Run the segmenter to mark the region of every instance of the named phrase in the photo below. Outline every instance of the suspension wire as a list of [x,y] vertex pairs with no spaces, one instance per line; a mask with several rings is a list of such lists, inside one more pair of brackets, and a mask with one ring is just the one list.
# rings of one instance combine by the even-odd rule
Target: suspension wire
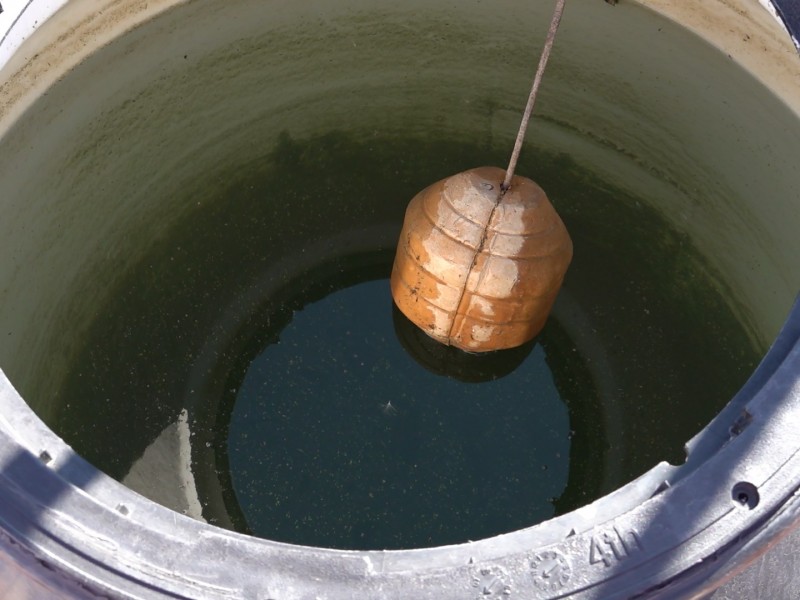
[[565,0],[557,0],[554,12],[534,79],[511,156],[504,181],[501,187],[504,193],[510,187],[528,125],[541,81],[551,52],[554,44],[555,38],[564,10]]

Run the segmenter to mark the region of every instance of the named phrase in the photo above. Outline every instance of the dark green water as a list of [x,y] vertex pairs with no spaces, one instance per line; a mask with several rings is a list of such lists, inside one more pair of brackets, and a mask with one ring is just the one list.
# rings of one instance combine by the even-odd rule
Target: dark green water
[[[185,411],[189,414],[193,474],[206,520],[283,541],[352,548],[415,547],[474,539],[531,524],[580,506],[632,479],[660,460],[683,461],[683,446],[726,402],[747,377],[760,356],[737,319],[738,308],[723,283],[685,235],[671,228],[646,202],[583,170],[567,157],[527,150],[518,171],[536,180],[547,191],[572,235],[576,253],[555,315],[522,365],[502,380],[468,384],[431,373],[411,360],[395,339],[385,279],[406,204],[415,193],[437,179],[481,164],[503,164],[506,158],[476,146],[433,140],[371,137],[368,142],[334,134],[299,142],[285,136],[277,146],[235,173],[208,173],[193,183],[197,188],[229,181],[227,193],[198,206],[187,188],[187,211],[162,238],[151,240],[142,260],[97,318],[57,402],[61,410],[49,425],[98,467],[122,481],[150,445]],[[160,501],[159,486],[172,485],[155,464],[145,493]],[[347,240],[369,241],[376,229],[390,233],[376,236],[367,254],[352,254]]]
[[232,485],[249,529],[258,535],[313,545],[337,544],[356,549],[380,539],[382,547],[397,548],[463,541],[465,531],[477,539],[549,518],[554,514],[553,500],[561,495],[567,484],[570,449],[570,418],[548,367],[543,346],[537,344],[524,363],[509,376],[482,384],[466,383],[422,369],[401,346],[394,333],[388,280],[383,278],[342,289],[297,311],[278,339],[252,361],[235,399],[228,438]]

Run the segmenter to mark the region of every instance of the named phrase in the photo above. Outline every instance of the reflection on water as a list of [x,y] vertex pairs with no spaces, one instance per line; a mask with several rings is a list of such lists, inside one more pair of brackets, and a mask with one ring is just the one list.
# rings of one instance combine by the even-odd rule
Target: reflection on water
[[553,516],[552,500],[560,496],[567,483],[569,460],[569,419],[566,405],[560,400],[541,345],[535,347],[521,367],[506,377],[477,385],[430,373],[407,355],[394,334],[388,280],[381,279],[345,288],[298,311],[278,339],[253,360],[238,392],[228,435],[228,455],[233,486],[250,531],[262,537],[318,546],[402,548],[452,543],[509,531]]

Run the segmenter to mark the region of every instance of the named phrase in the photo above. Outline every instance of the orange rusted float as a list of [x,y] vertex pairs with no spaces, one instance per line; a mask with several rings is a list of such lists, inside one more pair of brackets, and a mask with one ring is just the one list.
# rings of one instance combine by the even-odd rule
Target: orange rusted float
[[500,188],[506,172],[498,167],[481,167],[460,173],[433,184],[416,195],[408,206],[391,276],[392,297],[401,312],[435,340],[471,352],[484,352],[516,347],[534,338],[545,324],[572,257],[572,242],[563,223],[541,188],[529,179],[515,175],[506,193]]

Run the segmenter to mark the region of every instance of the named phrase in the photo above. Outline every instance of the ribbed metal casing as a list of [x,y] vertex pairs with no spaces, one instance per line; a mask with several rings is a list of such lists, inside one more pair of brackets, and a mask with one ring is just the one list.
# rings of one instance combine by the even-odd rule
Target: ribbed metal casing
[[572,257],[572,242],[563,223],[542,189],[529,179],[515,175],[508,191],[501,195],[501,185],[506,171],[496,167],[480,167],[457,174],[433,184],[416,195],[408,206],[391,277],[392,296],[399,309],[413,322],[434,339],[470,352],[484,352],[515,347],[535,337],[544,326]]

